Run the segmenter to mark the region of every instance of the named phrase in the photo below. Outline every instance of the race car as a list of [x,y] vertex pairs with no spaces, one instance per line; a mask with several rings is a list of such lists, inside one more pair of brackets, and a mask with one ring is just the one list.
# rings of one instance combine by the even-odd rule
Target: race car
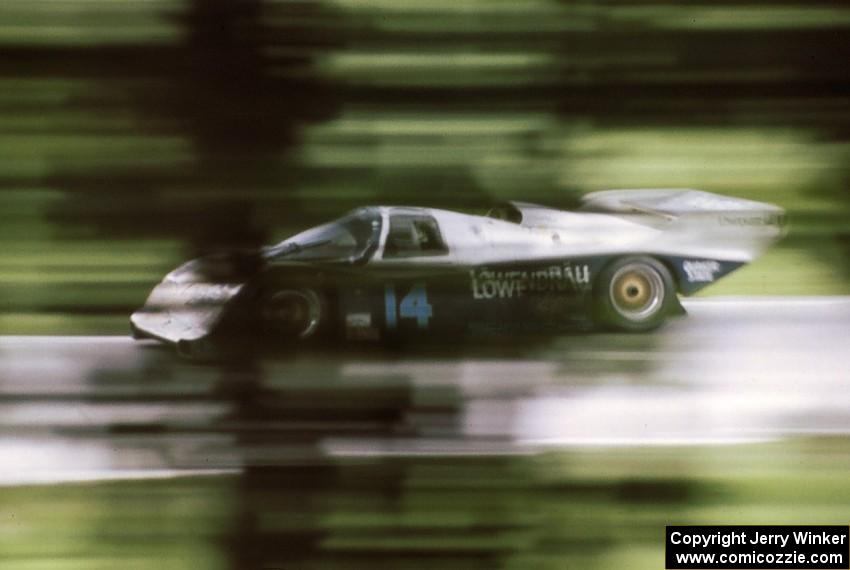
[[774,205],[689,189],[655,190],[611,190],[586,194],[579,210],[565,211],[514,201],[498,205],[483,216],[423,207],[375,206],[359,208],[334,221],[305,231],[280,243],[254,251],[223,252],[191,260],[168,274],[153,290],[143,307],[131,315],[132,332],[136,338],[151,338],[174,344],[183,355],[209,354],[237,339],[250,345],[260,342],[289,346],[312,339],[337,338],[368,340],[467,332],[475,328],[559,330],[566,327],[585,326],[635,332],[651,331],[673,314],[684,313],[677,295],[690,295],[756,258],[783,234],[785,211]]

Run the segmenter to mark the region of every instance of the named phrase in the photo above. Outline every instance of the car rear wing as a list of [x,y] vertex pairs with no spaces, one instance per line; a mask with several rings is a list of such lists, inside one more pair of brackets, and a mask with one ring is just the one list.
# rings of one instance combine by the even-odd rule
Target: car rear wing
[[720,195],[693,189],[641,189],[637,190],[610,190],[591,193],[583,197],[581,211],[627,214],[631,213],[655,215],[668,219],[674,219],[684,216],[705,213],[732,217],[759,218],[755,223],[774,225],[784,225],[784,210],[777,206],[766,203]]
[[724,252],[740,259],[752,259],[785,234],[786,212],[780,207],[772,204],[720,195],[692,189],[642,189],[637,190],[614,190],[595,192],[584,196],[580,211],[620,215],[636,222],[646,224],[664,231],[664,240],[688,250],[707,248]]

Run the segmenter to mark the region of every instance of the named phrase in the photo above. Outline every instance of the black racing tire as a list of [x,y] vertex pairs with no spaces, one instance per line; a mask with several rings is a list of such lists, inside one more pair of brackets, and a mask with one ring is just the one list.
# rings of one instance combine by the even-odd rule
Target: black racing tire
[[593,297],[595,320],[604,327],[627,332],[646,332],[659,327],[674,310],[677,305],[675,283],[668,269],[656,259],[645,256],[632,256],[617,259],[605,267],[598,276],[594,284]]
[[303,341],[317,337],[324,330],[329,319],[329,310],[324,296],[321,292],[311,288],[297,287],[288,288],[284,287],[270,292],[262,298],[259,309],[259,318],[264,332],[273,336]]

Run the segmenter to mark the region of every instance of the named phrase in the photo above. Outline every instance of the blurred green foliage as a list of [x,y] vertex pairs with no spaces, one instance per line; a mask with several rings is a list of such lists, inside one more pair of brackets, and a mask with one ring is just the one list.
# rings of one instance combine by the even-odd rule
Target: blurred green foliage
[[[246,488],[231,476],[23,487],[4,490],[0,542],[4,563],[16,568],[290,568],[506,568],[513,569],[610,568],[653,569],[663,567],[665,524],[844,524],[850,492],[847,440],[824,438],[732,446],[608,448],[524,456],[422,457],[344,460],[329,468],[332,474],[311,482],[298,465],[276,473],[273,486]],[[244,519],[239,508],[248,495],[253,501],[255,518]]]
[[844,2],[768,0],[697,3],[607,1],[389,0],[160,0],[140,2],[97,0],[4,0],[0,8],[0,329],[4,332],[124,332],[127,314],[141,303],[159,276],[183,259],[213,248],[269,242],[365,203],[425,204],[478,212],[497,199],[514,198],[568,208],[582,193],[612,187],[692,187],[778,203],[790,211],[790,236],[762,260],[708,290],[707,294],[848,294],[850,195],[847,190],[850,149],[850,41],[850,8]]

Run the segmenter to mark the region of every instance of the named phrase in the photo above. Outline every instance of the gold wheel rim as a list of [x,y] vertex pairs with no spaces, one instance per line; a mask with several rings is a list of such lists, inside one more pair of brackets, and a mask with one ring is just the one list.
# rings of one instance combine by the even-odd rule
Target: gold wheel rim
[[616,271],[611,281],[610,296],[613,307],[622,316],[630,320],[645,320],[653,316],[660,310],[664,293],[664,285],[660,276],[652,267],[642,263],[627,264]]

